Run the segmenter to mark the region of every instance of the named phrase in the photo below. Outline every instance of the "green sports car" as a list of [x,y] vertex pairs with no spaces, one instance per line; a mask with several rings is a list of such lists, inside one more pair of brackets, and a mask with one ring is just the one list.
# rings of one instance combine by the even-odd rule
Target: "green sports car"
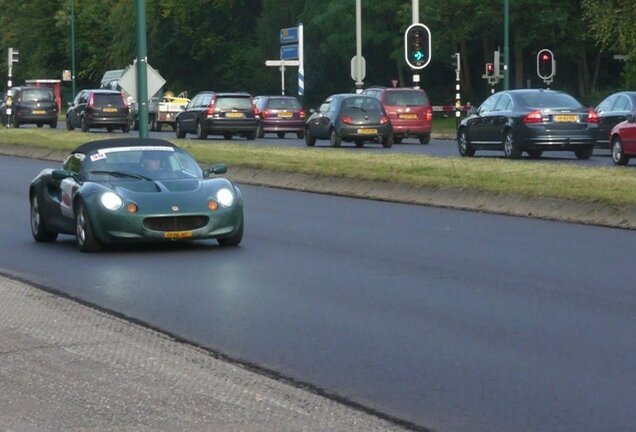
[[226,173],[227,167],[223,164],[217,164],[204,172],[190,154],[169,142],[159,139],[122,138],[92,141],[81,145],[71,152],[60,169],[44,169],[31,183],[29,190],[31,228],[34,239],[40,242],[54,242],[60,233],[75,235],[78,248],[86,252],[100,250],[105,244],[150,241],[176,241],[202,239],[216,239],[221,246],[236,246],[242,241],[244,225],[242,196],[239,188],[227,179],[214,176]]

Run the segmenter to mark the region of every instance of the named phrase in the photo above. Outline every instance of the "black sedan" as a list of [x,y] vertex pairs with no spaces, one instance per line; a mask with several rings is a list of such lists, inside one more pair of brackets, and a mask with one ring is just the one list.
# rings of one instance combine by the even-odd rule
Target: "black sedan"
[[613,127],[626,120],[628,115],[636,112],[636,91],[626,91],[612,94],[603,100],[596,108],[596,112],[599,118],[599,122],[597,140],[597,147],[606,149],[610,149],[610,133]]
[[598,127],[598,117],[595,111],[584,106],[573,97],[563,92],[539,89],[500,91],[491,96],[477,109],[471,111],[469,116],[462,121],[458,129],[457,138],[460,156],[473,156],[476,150],[503,150],[508,159],[518,159],[525,150],[531,158],[539,158],[544,151],[573,151],[578,159],[588,159],[592,156]]
[[357,147],[362,147],[365,142],[378,142],[385,148],[390,148],[393,143],[393,130],[387,114],[379,101],[375,97],[355,94],[337,94],[329,97],[323,102],[318,110],[312,110],[312,114],[306,123],[305,140],[307,146],[314,146],[317,139],[329,139],[332,147],[340,147],[342,142],[354,142]]

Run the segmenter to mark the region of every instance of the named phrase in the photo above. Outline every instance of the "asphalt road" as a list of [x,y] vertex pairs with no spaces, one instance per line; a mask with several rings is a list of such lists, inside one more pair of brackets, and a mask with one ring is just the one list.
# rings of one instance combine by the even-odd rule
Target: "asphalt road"
[[30,179],[52,163],[0,156],[0,239],[0,267],[78,298],[125,315],[241,361],[254,364],[335,395],[438,431],[630,431],[636,429],[636,370],[633,363],[636,356],[636,283],[632,274],[636,232],[630,231],[319,195],[255,187],[243,187],[247,228],[241,248],[221,249],[214,242],[120,249],[97,254],[79,254],[71,237],[62,237],[54,244],[35,244],[29,231],[27,190]]

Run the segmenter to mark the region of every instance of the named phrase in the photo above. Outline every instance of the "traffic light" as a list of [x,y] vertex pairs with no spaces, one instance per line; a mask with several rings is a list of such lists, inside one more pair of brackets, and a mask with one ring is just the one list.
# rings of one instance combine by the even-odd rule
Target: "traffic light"
[[495,51],[494,52],[494,75],[499,77],[503,76],[503,67],[504,63],[503,58],[503,54],[499,49]]
[[487,77],[494,77],[495,75],[495,71],[494,64],[492,63],[486,63],[485,68],[485,73]]
[[431,58],[431,33],[427,26],[417,23],[415,23],[408,27],[405,33],[405,59],[408,65],[414,69],[422,69],[427,66]]
[[537,55],[537,73],[540,78],[544,80],[550,80],[554,76],[556,71],[554,55],[551,50],[546,49],[542,49]]
[[451,64],[454,70],[457,71],[461,68],[460,59],[460,53],[455,53],[450,56],[451,58]]
[[14,49],[10,47],[9,49],[8,47],[8,61],[11,65],[11,63],[16,63],[20,60],[18,59],[19,51]]

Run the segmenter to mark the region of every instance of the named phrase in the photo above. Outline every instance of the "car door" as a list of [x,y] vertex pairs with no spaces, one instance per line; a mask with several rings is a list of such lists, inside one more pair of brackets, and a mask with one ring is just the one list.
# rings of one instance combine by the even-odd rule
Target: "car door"
[[484,132],[487,141],[491,142],[494,144],[503,142],[503,131],[509,123],[509,119],[513,110],[513,102],[511,97],[505,93],[501,93],[499,98],[496,101],[495,106],[489,116],[489,120],[485,127]]
[[310,120],[311,133],[318,138],[328,138],[331,122],[332,112],[335,106],[334,99],[333,97],[329,97],[322,103],[317,112],[315,112]]
[[81,109],[80,105],[82,100],[87,98],[85,96],[86,92],[81,90],[76,96],[72,103],[67,112],[67,116],[69,123],[72,127],[80,127],[80,119],[81,115],[80,111]]
[[471,143],[479,145],[497,145],[501,143],[501,137],[494,133],[494,129],[492,123],[498,115],[494,111],[496,104],[500,97],[499,92],[489,97],[479,108],[477,114],[469,123],[469,136]]
[[609,145],[609,134],[614,125],[617,124],[615,114],[613,107],[619,95],[613,94],[604,99],[596,108],[595,110],[599,117],[599,120],[597,132],[597,144],[602,145]]
[[632,111],[631,116],[631,121],[621,126],[620,132],[623,143],[624,152],[630,155],[636,155],[636,111]]
[[197,112],[196,107],[202,99],[203,94],[198,94],[188,103],[185,109],[179,116],[179,122],[182,130],[188,132],[195,132],[196,128],[196,116]]

